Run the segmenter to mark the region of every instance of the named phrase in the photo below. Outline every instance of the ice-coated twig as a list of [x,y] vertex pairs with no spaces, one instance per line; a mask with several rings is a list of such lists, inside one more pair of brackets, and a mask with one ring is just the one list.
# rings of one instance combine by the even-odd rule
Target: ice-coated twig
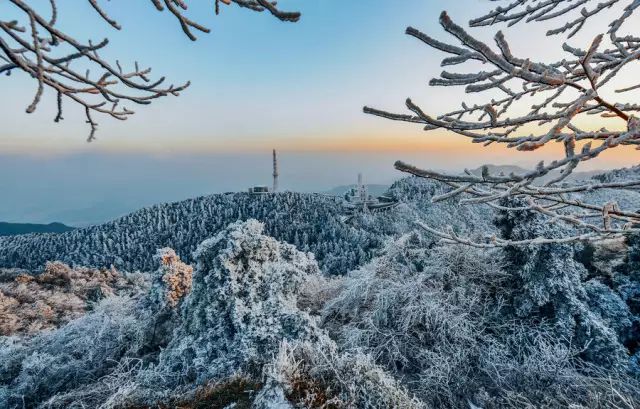
[[[527,210],[539,213],[553,220],[571,225],[577,235],[559,241],[589,241],[630,234],[640,225],[640,212],[636,209],[621,209],[618,204],[586,203],[577,195],[603,189],[640,189],[640,180],[568,183],[568,178],[579,165],[619,146],[640,146],[640,122],[635,115],[640,109],[637,104],[609,101],[603,91],[623,68],[640,61],[640,38],[634,35],[620,35],[621,27],[640,6],[640,0],[611,0],[598,3],[588,0],[514,0],[471,22],[471,26],[486,26],[504,22],[513,25],[522,21],[533,22],[569,17],[567,24],[548,34],[565,34],[570,38],[603,10],[617,6],[624,6],[621,15],[610,24],[607,33],[597,33],[585,50],[566,44],[562,46],[568,57],[556,62],[538,62],[531,56],[519,57],[512,52],[507,37],[500,31],[495,34],[493,46],[478,39],[452,20],[445,11],[440,15],[440,24],[460,45],[438,40],[410,26],[405,33],[446,54],[441,66],[463,66],[467,63],[483,63],[480,70],[455,71],[448,69],[429,82],[431,86],[445,87],[462,86],[467,93],[494,93],[485,104],[461,102],[461,108],[437,115],[430,115],[409,97],[405,103],[408,113],[396,113],[369,107],[364,107],[364,112],[387,119],[420,124],[428,131],[441,129],[485,145],[496,143],[521,151],[533,151],[552,143],[562,143],[564,156],[547,163],[540,161],[535,169],[519,174],[491,174],[486,166],[479,175],[469,172],[450,174],[419,168],[401,161],[394,163],[397,170],[420,177],[439,181],[451,187],[451,191],[434,197],[434,202],[460,197],[460,202],[467,204],[484,204],[501,210]],[[610,126],[595,130],[582,130],[575,124],[586,115],[598,115]],[[498,203],[509,197],[524,199],[525,205],[512,209],[506,208]],[[439,232],[439,236],[447,241],[473,245],[470,241],[451,233]],[[577,18],[570,17],[573,6],[586,6]],[[518,244],[545,244],[556,239],[537,239]],[[618,92],[628,92],[638,89],[640,85],[635,85],[612,90]],[[496,239],[481,246],[508,245]]]
[[[36,93],[25,112],[30,113],[35,111],[46,88],[52,89],[56,94],[57,113],[54,121],[58,122],[63,119],[63,102],[71,101],[84,109],[87,123],[90,127],[89,141],[95,138],[97,124],[92,118],[92,113],[104,114],[119,120],[125,120],[135,112],[121,104],[126,101],[139,105],[148,105],[155,99],[171,95],[176,96],[189,86],[189,82],[179,85],[164,85],[165,77],[154,80],[150,78],[151,68],[141,68],[136,61],[132,69],[125,69],[117,60],[114,66],[97,53],[108,46],[109,41],[105,39],[97,43],[76,41],[68,32],[58,28],[58,0],[49,0],[50,17],[46,18],[38,10],[43,7],[32,0],[8,0],[8,4],[24,16],[24,22],[0,20],[0,74],[10,75],[14,71],[23,71],[37,81]],[[209,33],[209,29],[190,19],[185,13],[189,2],[185,0],[149,0],[158,11],[168,10],[179,22],[185,34],[192,40],[196,39],[193,30]],[[266,11],[282,21],[297,21],[301,13],[280,11],[274,2],[263,0],[215,0],[216,11],[219,11],[219,2],[228,5],[232,4],[255,11]],[[86,0],[101,19],[114,28],[119,30],[123,27],[100,5],[100,0]],[[91,68],[83,72],[79,71],[79,66]]]
[[[640,1],[636,0],[509,0],[508,6],[499,6],[490,12],[478,18],[473,19],[469,22],[472,27],[487,26],[506,22],[510,27],[523,21],[528,22],[538,22],[554,20],[565,18],[564,24],[548,31],[547,35],[567,34],[568,37],[572,37],[585,27],[586,23],[598,14],[619,4],[626,4],[621,15],[609,24],[609,32],[615,35],[622,25],[640,5]],[[507,2],[507,0],[492,0],[502,3]]]
[[553,244],[599,241],[605,239],[615,239],[624,237],[624,233],[608,233],[604,238],[601,234],[593,233],[589,233],[559,238],[551,238],[539,237],[532,239],[514,241],[501,239],[494,236],[487,237],[485,241],[476,241],[456,235],[452,230],[445,232],[431,227],[419,221],[414,222],[424,230],[440,238],[442,243],[447,244],[461,244],[479,248],[489,248],[519,246]]

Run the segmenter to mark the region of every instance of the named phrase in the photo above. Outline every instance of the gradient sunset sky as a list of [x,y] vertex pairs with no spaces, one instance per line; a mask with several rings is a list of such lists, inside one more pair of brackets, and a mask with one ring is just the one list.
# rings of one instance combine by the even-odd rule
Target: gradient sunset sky
[[[148,106],[127,106],[138,113],[125,122],[97,116],[99,124],[98,140],[90,145],[84,142],[87,131],[80,107],[66,104],[65,121],[53,124],[55,96],[47,92],[35,114],[28,115],[23,111],[31,101],[36,84],[22,73],[0,78],[0,124],[0,149],[2,153],[56,154],[78,152],[111,152],[184,153],[260,151],[274,146],[284,151],[332,151],[345,152],[420,151],[450,155],[486,155],[494,158],[499,150],[489,153],[458,137],[438,131],[425,134],[419,126],[392,122],[364,115],[361,110],[364,104],[402,112],[405,98],[410,96],[429,112],[438,113],[457,106],[465,97],[461,89],[429,88],[426,82],[439,74],[442,54],[405,35],[404,30],[409,24],[441,39],[449,39],[438,25],[438,15],[444,8],[461,25],[488,10],[497,3],[486,0],[366,0],[282,0],[280,8],[300,10],[303,16],[299,24],[283,23],[268,15],[255,13],[235,7],[223,7],[221,15],[214,16],[211,1],[190,1],[189,16],[211,28],[212,34],[199,34],[196,43],[188,40],[173,17],[156,11],[148,1],[118,1],[104,2],[104,7],[124,28],[120,32],[108,27],[85,1],[60,0],[60,26],[79,39],[108,37],[112,43],[102,55],[108,59],[151,66],[156,76],[164,75],[177,84],[191,79],[193,85],[178,98],[166,98]],[[520,25],[504,29],[516,53],[539,56],[542,61],[561,55],[561,37],[545,38],[543,33],[550,25]],[[593,33],[572,39],[572,44],[585,47]],[[470,30],[489,40],[497,28]],[[0,14],[11,16],[11,5],[0,3]],[[634,153],[619,153],[626,163],[634,160]]]

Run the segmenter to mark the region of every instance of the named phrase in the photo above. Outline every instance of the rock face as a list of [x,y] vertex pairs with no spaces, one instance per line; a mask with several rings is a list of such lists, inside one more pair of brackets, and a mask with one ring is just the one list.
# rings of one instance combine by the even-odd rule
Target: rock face
[[314,319],[297,307],[296,293],[306,276],[320,273],[313,257],[263,234],[263,224],[254,220],[233,224],[213,238],[203,242],[196,251],[197,268],[194,274],[192,291],[184,301],[181,312],[181,323],[174,333],[171,341],[160,357],[160,367],[174,374],[182,374],[184,381],[201,381],[229,375],[240,368],[245,371],[256,372],[276,354],[282,340],[301,341],[314,339],[317,326]]
[[619,238],[617,239],[610,239],[599,242],[593,243],[593,266],[599,274],[611,277],[615,274],[615,270],[620,269],[624,264],[626,254],[628,250],[628,246],[624,238]]

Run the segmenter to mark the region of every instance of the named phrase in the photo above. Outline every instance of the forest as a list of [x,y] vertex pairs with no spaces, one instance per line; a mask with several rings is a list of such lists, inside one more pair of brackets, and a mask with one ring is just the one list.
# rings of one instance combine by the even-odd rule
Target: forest
[[[214,407],[275,407],[275,403],[297,407],[518,407],[522,405],[553,407],[636,407],[640,402],[640,236],[599,244],[577,243],[513,246],[480,249],[459,244],[439,245],[440,238],[412,222],[416,218],[476,237],[494,233],[506,240],[520,241],[539,236],[560,237],[573,234],[561,223],[550,224],[541,215],[526,209],[518,213],[461,205],[456,197],[432,204],[431,199],[450,191],[436,182],[410,176],[395,183],[387,193],[403,203],[387,213],[361,214],[346,224],[340,224],[340,199],[333,197],[287,193],[259,196],[244,194],[216,195],[142,210],[105,225],[54,235],[24,235],[2,239],[3,253],[11,255],[10,246],[21,246],[19,253],[33,256],[2,261],[13,266],[2,270],[0,311],[2,332],[0,396],[11,407],[132,407],[177,406],[206,402]],[[185,232],[174,237],[203,237],[192,251],[187,241],[139,241],[180,225]],[[613,179],[636,173],[633,168],[595,177]],[[640,193],[628,192],[619,199],[640,203]],[[65,262],[46,263],[46,248]],[[101,247],[105,258],[73,259],[81,254],[98,254]],[[322,242],[304,241],[306,227],[308,236],[326,238]],[[150,253],[144,246],[156,247],[149,260],[135,255]],[[89,253],[83,244],[102,243]],[[218,224],[206,222],[227,214]],[[55,253],[57,246],[75,251]],[[367,243],[370,252],[356,254]]]

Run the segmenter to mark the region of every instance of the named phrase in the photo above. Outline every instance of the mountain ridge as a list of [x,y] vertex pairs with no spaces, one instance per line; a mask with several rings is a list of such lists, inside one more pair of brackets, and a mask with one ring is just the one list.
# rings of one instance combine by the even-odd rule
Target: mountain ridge
[[302,251],[313,253],[323,271],[328,274],[343,274],[361,265],[374,257],[387,241],[415,228],[414,220],[427,219],[438,225],[458,225],[459,229],[472,228],[481,232],[489,228],[491,217],[486,216],[487,208],[460,207],[455,200],[431,205],[430,199],[433,195],[443,193],[447,188],[435,182],[408,176],[393,184],[387,193],[401,202],[399,206],[382,214],[362,214],[345,223],[344,200],[340,197],[317,193],[303,193],[287,192],[263,195],[252,195],[248,193],[231,193],[217,194],[147,207],[107,223],[78,229],[58,235],[37,235],[0,237],[0,267],[13,268],[41,269],[47,261],[58,260],[71,265],[99,268],[112,266],[127,271],[151,271],[156,263],[152,258],[158,248],[172,247],[185,262],[192,262],[192,254],[200,242],[213,236],[233,222],[255,219],[264,223],[266,233],[274,238],[294,245]]
[[76,228],[58,222],[54,222],[46,224],[30,223],[22,223],[0,222],[0,236],[7,236],[28,234],[35,233],[62,233],[73,230]]

